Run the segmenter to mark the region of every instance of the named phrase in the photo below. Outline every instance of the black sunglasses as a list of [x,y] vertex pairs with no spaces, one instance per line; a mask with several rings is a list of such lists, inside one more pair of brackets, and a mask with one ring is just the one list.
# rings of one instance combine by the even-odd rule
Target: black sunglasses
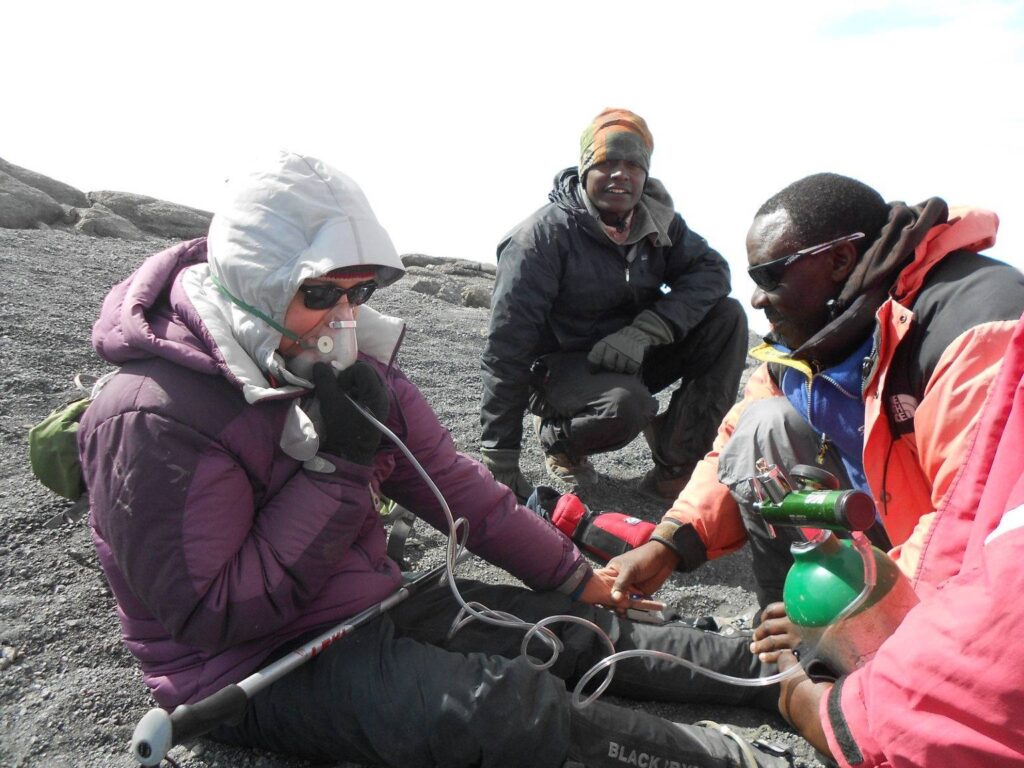
[[307,309],[318,310],[328,309],[336,305],[342,297],[346,297],[350,306],[358,306],[365,303],[371,296],[378,286],[375,281],[371,280],[354,285],[348,288],[344,288],[332,283],[301,284],[298,290],[303,293],[304,304]]
[[765,291],[774,290],[781,282],[786,269],[802,257],[822,253],[843,242],[854,241],[864,237],[864,232],[856,232],[824,243],[808,247],[787,256],[782,257],[760,265],[749,267],[747,271],[750,278],[758,287]]

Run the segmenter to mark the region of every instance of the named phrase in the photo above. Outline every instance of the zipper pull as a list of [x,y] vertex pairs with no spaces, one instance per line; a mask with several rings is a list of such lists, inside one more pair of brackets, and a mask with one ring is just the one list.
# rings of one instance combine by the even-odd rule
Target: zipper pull
[[826,434],[822,433],[819,450],[816,459],[816,463],[820,466],[824,464],[828,449],[828,440]]

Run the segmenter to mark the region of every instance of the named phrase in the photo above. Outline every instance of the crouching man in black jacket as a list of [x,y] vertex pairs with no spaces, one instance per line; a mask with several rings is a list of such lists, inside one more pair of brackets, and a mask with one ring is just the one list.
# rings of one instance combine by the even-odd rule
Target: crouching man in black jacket
[[[559,172],[547,204],[511,231],[498,246],[497,275],[488,340],[483,356],[482,458],[495,477],[525,499],[532,490],[519,468],[524,412],[530,409],[550,477],[583,487],[597,480],[589,455],[621,449],[643,429],[655,465],[641,481],[642,492],[673,500],[711,444],[720,420],[735,400],[746,354],[747,324],[741,304],[729,297],[730,273],[724,258],[686,225],[661,182],[648,176],[653,139],[644,120],[628,110],[606,109],[583,132],[579,165]],[[665,411],[659,414],[654,394],[680,381]]]

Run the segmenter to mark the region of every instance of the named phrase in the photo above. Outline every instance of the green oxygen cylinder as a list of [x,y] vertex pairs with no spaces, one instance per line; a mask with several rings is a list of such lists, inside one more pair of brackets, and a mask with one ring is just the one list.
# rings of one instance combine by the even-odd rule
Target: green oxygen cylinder
[[834,621],[850,603],[854,601],[862,591],[864,583],[864,567],[860,554],[850,546],[851,542],[843,542],[831,534],[814,541],[794,543],[790,548],[794,561],[787,575],[783,591],[783,599],[787,613],[791,620],[802,627],[811,628],[825,627]]
[[788,471],[795,484],[776,466],[759,459],[752,484],[758,500],[754,507],[769,525],[818,529],[808,540],[790,544],[794,562],[784,583],[783,599],[788,617],[797,627],[806,652],[800,661],[810,673],[816,662],[823,664],[836,676],[850,672],[868,661],[918,600],[911,584],[888,555],[870,545],[865,537],[840,540],[832,531],[865,531],[875,523],[875,507],[869,495],[855,490],[840,490],[838,478],[819,467],[795,465]]
[[[790,545],[794,561],[784,584],[783,598],[788,616],[797,625],[803,643],[810,648],[813,659],[824,664],[837,676],[858,668],[871,659],[882,643],[893,633],[908,611],[919,601],[910,582],[888,555],[864,541],[855,547],[854,541],[838,539],[831,531],[823,531],[821,535],[811,540]],[[874,584],[852,611],[844,615],[845,611],[860,598],[865,589],[866,576],[873,569]],[[866,567],[865,558],[870,558],[873,564]]]

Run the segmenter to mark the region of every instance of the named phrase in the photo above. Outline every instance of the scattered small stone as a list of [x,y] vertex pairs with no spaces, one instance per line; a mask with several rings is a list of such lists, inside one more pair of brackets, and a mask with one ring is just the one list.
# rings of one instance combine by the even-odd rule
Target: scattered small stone
[[11,665],[19,655],[18,651],[14,646],[0,646],[0,671]]
[[[0,764],[31,766],[129,766],[128,743],[135,724],[154,705],[138,666],[121,640],[114,604],[94,551],[85,519],[50,530],[43,527],[47,518],[66,506],[36,482],[25,465],[24,429],[74,394],[70,376],[78,372],[101,374],[108,370],[89,346],[90,329],[105,293],[139,264],[144,257],[173,243],[99,238],[62,230],[55,223],[49,231],[0,229],[0,260],[4,265],[4,321],[0,325],[0,356],[17,363],[4,368],[9,407],[1,430],[9,439],[0,442],[0,515],[6,526],[0,549],[0,639],[6,664],[18,660],[0,675]],[[406,321],[408,332],[398,363],[440,412],[459,449],[476,456],[479,446],[479,359],[487,333],[487,310],[457,306],[459,293],[467,286],[493,286],[490,273],[457,267],[412,273],[372,298],[373,308]],[[716,611],[720,605],[738,606],[749,594],[747,549],[708,565],[696,579],[677,574],[662,596],[685,607],[689,602]],[[586,499],[593,509],[626,509],[656,520],[664,508],[636,498],[630,482],[649,468],[650,453],[642,437],[620,451],[595,457],[603,481]],[[170,755],[183,768],[308,768],[310,764],[297,758],[234,747],[205,738],[191,744],[196,752],[174,747]],[[407,551],[417,571],[442,561],[445,537],[419,524]],[[688,722],[708,716],[706,709],[656,702],[629,702],[654,713]],[[780,729],[778,718],[772,718],[771,739],[796,746],[801,768],[822,768],[804,742]],[[514,583],[510,576],[475,558],[465,564],[458,575],[493,583]],[[522,469],[534,483],[544,480],[543,458],[534,440],[523,445]],[[419,278],[458,287],[452,303],[410,289]],[[57,295],[61,312],[39,313],[38,308]],[[763,713],[743,710],[744,723],[761,723]],[[44,700],[31,685],[35,681],[52,694]]]

